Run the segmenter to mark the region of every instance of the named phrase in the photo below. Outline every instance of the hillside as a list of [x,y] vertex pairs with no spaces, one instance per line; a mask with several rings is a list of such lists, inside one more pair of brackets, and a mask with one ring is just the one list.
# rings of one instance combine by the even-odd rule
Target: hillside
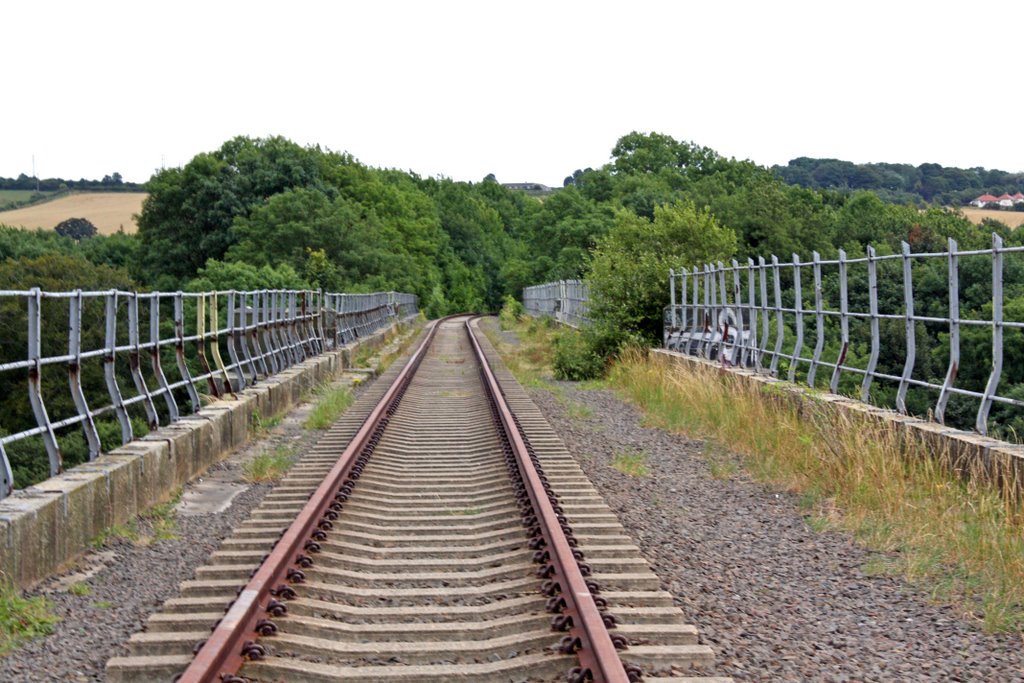
[[133,216],[142,211],[142,203],[147,195],[142,192],[97,192],[74,194],[24,208],[0,212],[0,224],[31,229],[37,228],[52,229],[63,220],[74,217],[85,218],[94,224],[101,234],[113,234],[123,227],[124,232],[133,233],[138,230]]
[[938,164],[928,163],[918,165],[885,163],[855,164],[845,160],[801,157],[792,160],[785,166],[775,166],[771,169],[788,183],[810,188],[850,192],[858,190],[872,190],[885,200],[900,203],[928,203],[960,206],[986,192],[997,195],[1007,192],[1011,194],[1024,190],[1024,172],[1008,172],[996,169],[944,167]]

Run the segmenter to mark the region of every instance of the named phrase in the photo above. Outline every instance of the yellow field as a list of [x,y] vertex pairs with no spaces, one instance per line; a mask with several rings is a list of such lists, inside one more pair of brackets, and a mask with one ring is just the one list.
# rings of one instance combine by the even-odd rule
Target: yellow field
[[133,216],[140,212],[147,193],[131,193],[110,192],[106,193],[83,193],[66,196],[55,200],[24,208],[0,212],[0,224],[31,229],[38,228],[51,229],[67,218],[85,218],[95,225],[100,234],[112,234],[122,228],[127,233],[133,233],[138,230]]
[[[976,224],[980,224],[983,219],[988,218],[998,220],[1011,228],[1016,228],[1024,224],[1024,212],[1020,211],[1009,211],[985,209],[981,209],[973,207],[967,207],[961,209],[964,215],[971,221]],[[0,212],[0,220],[4,214]]]

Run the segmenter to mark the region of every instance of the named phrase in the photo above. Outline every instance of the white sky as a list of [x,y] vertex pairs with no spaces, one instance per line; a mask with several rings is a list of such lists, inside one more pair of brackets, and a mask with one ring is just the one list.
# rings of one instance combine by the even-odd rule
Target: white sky
[[197,152],[214,150],[233,135],[283,135],[297,142],[348,151],[365,163],[475,181],[493,171],[501,182],[532,181],[558,186],[573,169],[606,163],[615,140],[632,130],[659,131],[769,166],[800,156],[1024,170],[1024,88],[1020,52],[1024,7],[1020,2],[785,2],[485,2],[190,2],[78,2],[6,2],[0,17],[0,177],[31,173],[33,153],[40,177],[97,178],[118,170],[127,180],[144,181],[159,165],[183,165]]

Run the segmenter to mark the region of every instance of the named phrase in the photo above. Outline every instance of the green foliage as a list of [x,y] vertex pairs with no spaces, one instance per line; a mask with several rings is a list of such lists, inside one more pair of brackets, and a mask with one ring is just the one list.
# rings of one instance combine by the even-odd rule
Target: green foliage
[[221,259],[236,240],[230,229],[236,217],[244,217],[269,197],[293,187],[322,188],[319,151],[305,148],[280,137],[260,139],[238,137],[226,142],[218,151],[196,155],[185,167],[160,170],[145,186],[149,193],[138,221],[141,241],[137,274],[148,282],[170,287],[195,275],[208,258]]
[[704,263],[729,258],[738,247],[734,231],[720,225],[707,209],[697,209],[691,202],[681,201],[674,204],[656,207],[654,221],[649,221],[630,212],[621,211],[617,214],[615,228],[605,237],[600,239],[594,252],[589,277],[591,296],[591,315],[602,325],[628,332],[636,333],[649,340],[656,340],[660,334],[662,308],[666,302],[667,276],[669,269],[685,264]]
[[354,396],[348,386],[329,388],[322,392],[316,404],[310,413],[303,426],[307,429],[327,429],[354,403]]
[[61,236],[70,238],[76,241],[80,241],[86,239],[96,236],[98,232],[96,227],[88,220],[84,218],[70,218],[61,222],[54,228],[54,232]]
[[51,604],[42,596],[27,598],[9,581],[4,577],[0,577],[0,657],[16,649],[21,642],[53,633],[53,626],[61,620],[50,612]]
[[571,329],[566,329],[555,336],[553,342],[553,349],[552,366],[556,378],[571,381],[580,381],[594,379],[601,377],[606,369],[606,358],[598,354],[584,333]]
[[499,314],[499,324],[503,330],[510,330],[518,322],[519,318],[525,314],[525,309],[522,303],[515,297],[510,294],[505,297],[504,302]]
[[243,290],[272,289],[304,289],[309,287],[309,283],[297,274],[289,264],[281,264],[276,267],[265,265],[259,267],[243,262],[226,262],[210,259],[199,271],[196,277],[188,281],[183,290],[193,292],[230,289]]
[[286,445],[279,445],[272,451],[261,454],[245,462],[242,467],[243,477],[246,481],[255,483],[264,482],[275,482],[282,478],[297,458],[297,454],[294,449]]

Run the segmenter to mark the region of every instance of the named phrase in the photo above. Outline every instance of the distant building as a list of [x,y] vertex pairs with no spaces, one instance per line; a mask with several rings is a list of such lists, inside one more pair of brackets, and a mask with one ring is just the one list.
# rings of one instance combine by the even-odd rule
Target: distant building
[[548,192],[553,191],[554,188],[538,183],[502,183],[503,187],[514,190],[520,190],[530,192]]
[[970,204],[979,208],[986,206],[987,204],[994,203],[998,202],[998,198],[990,194],[984,194],[971,201]]
[[1024,193],[1018,192],[1012,196],[1014,204],[1024,204]]

